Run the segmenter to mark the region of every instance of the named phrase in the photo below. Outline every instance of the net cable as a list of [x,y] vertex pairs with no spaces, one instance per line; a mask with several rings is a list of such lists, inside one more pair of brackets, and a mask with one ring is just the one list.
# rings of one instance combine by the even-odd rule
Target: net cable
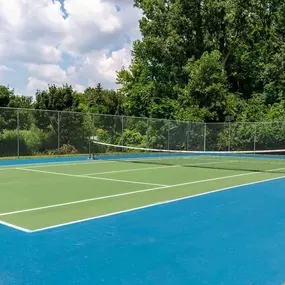
[[107,159],[122,162],[126,162],[163,165],[171,165],[185,167],[190,167],[214,169],[258,172],[281,173],[285,175],[285,149],[252,151],[193,151],[177,150],[157,149],[118,145],[92,140],[92,159]]

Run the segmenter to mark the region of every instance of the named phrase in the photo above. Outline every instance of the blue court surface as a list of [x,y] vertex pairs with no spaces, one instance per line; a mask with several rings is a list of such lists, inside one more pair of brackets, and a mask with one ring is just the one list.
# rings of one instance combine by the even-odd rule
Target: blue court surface
[[114,285],[161,285],[245,285],[249,284],[264,285],[281,285],[285,280],[285,180],[281,179],[235,188],[219,192],[134,211],[47,230],[30,233],[26,233],[0,225],[0,285],[7,285],[68,285],[77,284],[95,285],[99,284]]

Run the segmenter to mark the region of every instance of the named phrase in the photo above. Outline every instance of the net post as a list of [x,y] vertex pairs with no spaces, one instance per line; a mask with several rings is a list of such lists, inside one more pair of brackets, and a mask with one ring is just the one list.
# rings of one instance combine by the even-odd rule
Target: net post
[[57,141],[58,145],[58,156],[60,156],[60,111],[57,111],[58,115],[57,117],[58,123],[57,121],[58,125],[58,130],[57,128],[58,136],[58,143]]
[[206,146],[207,132],[207,123],[204,123],[204,153],[206,150]]
[[17,112],[17,156],[19,160],[20,157],[20,118],[19,113],[20,111],[18,107]]

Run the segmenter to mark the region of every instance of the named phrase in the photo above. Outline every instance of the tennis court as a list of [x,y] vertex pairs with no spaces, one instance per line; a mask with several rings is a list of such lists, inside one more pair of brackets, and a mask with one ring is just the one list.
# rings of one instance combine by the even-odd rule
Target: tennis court
[[283,156],[227,155],[196,155],[176,154],[132,155],[113,157],[97,157],[93,160],[68,162],[13,165],[0,167],[0,222],[1,242],[0,249],[3,253],[1,263],[0,284],[179,284],[280,284],[285,281],[284,267],[285,263],[284,247],[285,227],[285,160]]

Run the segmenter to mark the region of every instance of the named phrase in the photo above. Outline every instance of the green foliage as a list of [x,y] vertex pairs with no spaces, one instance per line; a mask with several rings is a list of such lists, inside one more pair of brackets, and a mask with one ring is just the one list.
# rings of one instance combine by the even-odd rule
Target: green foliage
[[42,151],[43,145],[48,141],[48,136],[46,135],[40,130],[33,126],[32,129],[28,131],[26,130],[21,131],[13,130],[5,130],[0,136],[0,140],[1,156],[17,156],[17,144],[19,138],[19,147],[20,155],[34,155]]
[[82,95],[81,99],[83,103],[83,106],[86,106],[88,111],[92,113],[107,114],[111,114],[118,115],[123,113],[123,107],[124,97],[119,93],[113,90],[104,90],[101,85],[102,84],[98,84],[96,88],[87,88]]
[[144,143],[145,139],[145,138],[139,131],[126,129],[123,133],[118,142],[121,145],[133,146],[138,147],[145,147]]
[[97,129],[96,134],[96,136],[97,140],[103,142],[108,143],[112,143],[112,138],[110,134],[109,134],[107,130],[101,129]]
[[[27,154],[35,154],[40,152],[43,146],[47,141],[48,139],[48,135],[43,132],[43,131],[39,129],[34,126],[32,126],[30,130],[24,130],[19,132],[19,135],[22,139],[24,143]],[[20,145],[20,153],[21,151],[21,143]]]
[[[117,82],[120,86],[119,90],[106,90],[100,83],[89,87],[82,93],[75,92],[69,84],[61,86],[51,85],[45,90],[37,90],[33,103],[31,98],[16,95],[13,89],[0,85],[0,107],[21,108],[35,108],[39,111],[0,109],[0,136],[1,152],[14,154],[15,136],[20,133],[21,153],[84,153],[88,152],[90,137],[96,136],[101,141],[109,143],[162,148],[198,150],[229,150],[245,150],[252,149],[254,144],[259,149],[284,147],[284,139],[285,133],[283,123],[248,124],[244,122],[285,122],[285,6],[284,1],[246,0],[207,0],[203,1],[191,0],[134,0],[135,7],[142,10],[142,18],[140,22],[141,39],[133,43],[131,65],[117,73]],[[232,124],[224,123],[229,118],[234,122],[241,122],[245,124]],[[164,119],[190,121],[194,123],[180,123]],[[162,119],[139,119],[134,117],[145,117]],[[205,130],[204,122],[210,123]],[[205,134],[207,138],[206,146],[204,140]]]
[[282,1],[238,0],[213,1],[179,0],[174,1],[162,0],[135,0],[135,6],[141,9],[143,14],[140,24],[142,39],[134,43],[132,63],[128,72],[124,69],[118,73],[118,81],[122,86],[120,90],[126,97],[125,103],[127,114],[138,116],[155,116],[161,118],[173,118],[185,120],[215,122],[224,121],[227,116],[231,116],[236,120],[258,120],[264,118],[273,104],[279,104],[284,98],[285,70],[284,66],[285,58],[284,46],[285,32],[284,26],[285,20],[284,16],[285,6]]
[[55,85],[50,85],[47,90],[43,90],[43,91],[38,90],[36,93],[36,101],[34,105],[35,109],[52,110],[56,110],[61,111],[63,110],[76,111],[78,106],[79,102],[77,102],[75,95],[75,91],[73,91],[72,87],[66,84],[60,87],[59,87]]
[[[0,142],[1,156],[17,156],[17,150],[18,136],[18,132],[14,130],[5,130],[4,132],[0,134]],[[19,142],[23,149],[25,153],[26,151],[26,147],[22,137],[19,136]]]
[[0,86],[0,106],[3,107],[7,107],[9,105],[10,99],[13,95],[14,94],[13,90],[12,90],[5,86],[1,85]]
[[190,108],[195,105],[197,110],[200,112],[206,121],[224,121],[225,119],[224,115],[227,108],[226,104],[228,92],[226,74],[221,59],[221,55],[219,51],[213,51],[210,55],[208,52],[204,53],[199,60],[191,60],[186,67],[189,77],[188,83],[182,91],[179,99],[181,108]]

